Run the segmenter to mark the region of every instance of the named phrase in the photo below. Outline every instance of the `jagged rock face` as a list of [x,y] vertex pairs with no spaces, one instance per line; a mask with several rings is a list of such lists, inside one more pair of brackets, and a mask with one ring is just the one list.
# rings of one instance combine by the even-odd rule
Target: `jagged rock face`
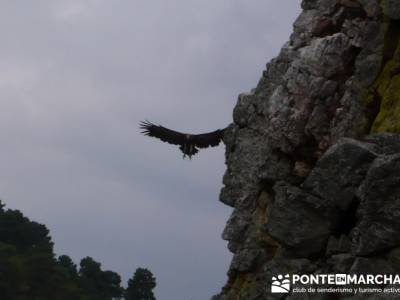
[[[221,294],[212,298],[221,300],[240,299],[249,300],[274,298],[269,289],[273,275],[287,273],[335,272],[340,273],[375,272],[388,273],[400,270],[400,104],[400,0],[302,0],[303,11],[294,24],[294,29],[289,42],[284,45],[279,55],[268,64],[256,88],[250,93],[240,95],[233,113],[234,122],[226,131],[225,137],[227,169],[223,179],[224,186],[219,199],[234,209],[222,234],[234,256],[228,273],[229,279]],[[293,294],[287,299],[297,299]]]

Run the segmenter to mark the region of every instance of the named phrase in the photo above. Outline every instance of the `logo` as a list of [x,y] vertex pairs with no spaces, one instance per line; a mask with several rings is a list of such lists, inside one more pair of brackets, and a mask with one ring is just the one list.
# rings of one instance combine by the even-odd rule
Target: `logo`
[[[311,294],[324,293],[341,293],[345,295],[356,295],[366,293],[384,293],[400,295],[400,274],[321,274],[291,274],[272,276],[271,293],[307,293]],[[383,286],[389,285],[391,287],[381,287]],[[399,295],[396,299],[400,299]],[[372,285],[378,285],[375,287]]]
[[289,293],[290,289],[290,281],[289,274],[284,275],[286,276],[280,275],[272,277],[271,292],[274,293]]

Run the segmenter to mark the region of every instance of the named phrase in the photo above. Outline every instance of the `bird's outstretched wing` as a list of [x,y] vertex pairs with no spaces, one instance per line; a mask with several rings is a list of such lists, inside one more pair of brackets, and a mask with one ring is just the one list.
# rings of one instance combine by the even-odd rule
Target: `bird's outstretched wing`
[[157,138],[163,141],[171,144],[180,145],[184,142],[185,138],[185,134],[172,130],[162,126],[156,125],[146,120],[147,121],[144,121],[140,122],[139,127],[143,130],[142,132],[143,134],[148,136]]
[[202,148],[213,147],[218,146],[222,139],[223,135],[223,130],[220,129],[215,131],[207,133],[201,134],[191,135],[191,140],[193,141],[194,145],[200,148]]

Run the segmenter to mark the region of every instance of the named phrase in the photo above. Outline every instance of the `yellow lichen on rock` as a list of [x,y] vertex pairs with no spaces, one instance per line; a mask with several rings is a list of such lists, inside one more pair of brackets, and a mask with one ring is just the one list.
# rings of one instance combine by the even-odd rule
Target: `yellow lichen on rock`
[[227,293],[227,298],[229,299],[242,300],[246,300],[247,298],[248,293],[253,287],[254,280],[253,276],[249,273],[242,273],[236,275],[234,280],[232,284],[230,285],[229,290]]
[[[382,71],[373,85],[372,88],[378,95],[381,100],[379,111],[372,125],[371,130],[372,133],[388,132],[395,133],[400,133],[400,41],[397,34],[394,37],[389,36],[385,39],[391,43],[395,43],[395,50],[392,57],[386,62],[382,70]],[[373,96],[371,94],[367,96],[366,103],[370,102]]]
[[261,248],[265,250],[266,257],[270,258],[274,257],[274,256],[280,247],[280,244],[272,238],[269,234],[265,232],[265,225],[267,222],[267,217],[270,204],[273,197],[268,191],[262,191],[258,199],[258,203],[259,205],[253,214],[252,218],[253,222],[252,226],[254,226],[252,231],[254,234],[254,240],[258,243]]
[[400,74],[391,78],[388,88],[384,91],[381,104],[380,111],[374,123],[371,132],[385,132],[400,133]]

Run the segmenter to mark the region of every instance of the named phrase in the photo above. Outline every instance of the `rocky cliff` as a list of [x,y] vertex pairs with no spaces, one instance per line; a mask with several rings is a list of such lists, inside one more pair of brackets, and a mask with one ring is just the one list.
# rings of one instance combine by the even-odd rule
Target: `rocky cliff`
[[[256,88],[250,93],[240,95],[233,113],[234,122],[225,133],[227,169],[223,179],[224,186],[220,195],[221,202],[234,208],[223,233],[223,239],[228,240],[228,248],[234,255],[228,273],[228,281],[219,295],[212,297],[219,300],[241,299],[246,300],[283,298],[288,299],[326,299],[330,295],[270,294],[271,279],[278,274],[345,273],[400,273],[400,150],[400,117],[400,0],[302,0],[303,11],[295,22],[292,34],[278,56],[269,62]],[[397,295],[364,295],[352,298],[367,299],[396,299]],[[345,299],[346,295],[336,295],[337,299]]]

